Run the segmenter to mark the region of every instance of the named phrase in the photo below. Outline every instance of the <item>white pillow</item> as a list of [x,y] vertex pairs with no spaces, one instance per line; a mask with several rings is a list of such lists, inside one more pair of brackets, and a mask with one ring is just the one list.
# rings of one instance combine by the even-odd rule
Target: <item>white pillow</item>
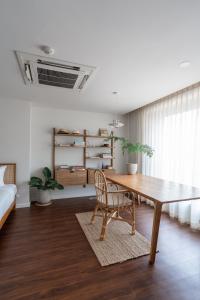
[[0,166],[0,186],[4,186],[4,177],[5,171],[7,167],[8,166]]

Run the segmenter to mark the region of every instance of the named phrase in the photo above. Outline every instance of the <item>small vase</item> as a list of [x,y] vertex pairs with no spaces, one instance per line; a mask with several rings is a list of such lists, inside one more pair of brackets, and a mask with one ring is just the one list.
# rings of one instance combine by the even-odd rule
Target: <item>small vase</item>
[[52,204],[51,201],[50,192],[47,190],[39,190],[39,201],[37,201],[36,205],[41,206],[47,206]]
[[137,173],[138,165],[137,163],[128,163],[127,166],[128,170],[128,174],[132,175]]

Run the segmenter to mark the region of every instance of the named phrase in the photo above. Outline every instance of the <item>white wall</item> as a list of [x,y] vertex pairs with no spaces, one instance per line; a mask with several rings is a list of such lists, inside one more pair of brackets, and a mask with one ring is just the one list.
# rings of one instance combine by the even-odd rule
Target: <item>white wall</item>
[[29,206],[29,188],[27,182],[30,176],[30,103],[22,101],[18,101],[9,99],[0,99],[0,162],[13,162],[17,164],[17,184],[18,188],[17,203],[17,207]]
[[[75,129],[88,129],[92,133],[97,133],[98,129],[108,127],[108,123],[112,121],[117,116],[110,114],[94,113],[90,112],[72,111],[32,106],[29,102],[17,100],[0,98],[0,162],[15,162],[17,165],[17,184],[18,188],[17,203],[17,207],[25,207],[30,205],[29,194],[29,187],[27,183],[31,174],[40,175],[41,168],[45,166],[52,167],[52,153],[51,149],[52,143],[52,127]],[[56,191],[52,194],[54,199],[82,196],[89,196],[94,194],[94,189],[92,185],[85,188],[81,186],[68,187],[63,191]],[[119,172],[125,172],[125,160],[122,154],[119,144],[115,145],[115,155],[114,168]],[[76,162],[81,164],[80,155],[77,151],[82,151],[79,149],[66,150],[66,156],[63,159],[63,154],[58,155],[60,161],[68,159],[67,163]],[[125,136],[127,130],[126,126],[116,131],[116,135]],[[118,117],[125,122],[126,121],[122,116]]]
[[[36,107],[32,107],[31,116],[31,175],[40,175],[41,168],[45,166],[52,167],[52,152],[51,148],[52,144],[52,128],[55,127],[59,128],[78,129],[78,130],[87,129],[92,133],[97,133],[99,128],[108,128],[108,125],[117,115],[77,111],[72,111],[49,108]],[[88,186],[85,188],[78,186],[73,187],[68,187],[63,191],[58,191],[53,193],[53,198],[62,198],[93,195],[94,194],[94,190],[92,186]],[[65,153],[58,153],[59,163],[78,164],[82,163],[81,155],[79,151],[83,151],[80,149],[59,149],[56,151],[64,151]],[[118,143],[115,148],[115,155],[114,168],[119,172],[123,172],[125,168],[124,158]],[[125,135],[126,127],[124,127],[116,131],[116,135]],[[121,116],[119,118],[125,122]]]

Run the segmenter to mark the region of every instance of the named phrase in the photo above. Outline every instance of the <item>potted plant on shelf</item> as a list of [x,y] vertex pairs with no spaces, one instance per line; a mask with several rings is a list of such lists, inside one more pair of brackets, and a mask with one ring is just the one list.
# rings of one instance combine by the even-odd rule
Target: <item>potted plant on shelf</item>
[[[148,157],[152,157],[154,152],[154,150],[149,146],[145,144],[137,143],[132,143],[128,140],[122,137],[118,137],[111,135],[113,136],[109,137],[115,141],[120,141],[123,154],[124,154],[126,150],[129,154],[132,153],[142,153],[148,156]],[[138,164],[136,163],[130,163],[130,162],[127,164],[128,168],[128,174],[136,174],[138,169]]]
[[46,206],[51,204],[50,191],[53,190],[57,189],[62,190],[65,188],[54,179],[53,180],[52,175],[50,169],[47,167],[45,167],[42,172],[43,176],[43,178],[42,179],[38,177],[31,177],[29,184],[30,186],[38,189],[39,191],[39,198],[37,202],[37,205],[42,206]]

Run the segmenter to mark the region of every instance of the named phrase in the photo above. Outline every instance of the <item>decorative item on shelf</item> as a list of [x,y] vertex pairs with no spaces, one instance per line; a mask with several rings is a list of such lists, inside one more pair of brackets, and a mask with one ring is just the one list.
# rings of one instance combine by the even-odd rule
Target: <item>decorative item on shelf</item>
[[106,142],[103,144],[103,147],[110,147],[110,143]]
[[67,129],[58,129],[56,133],[59,134],[71,134],[71,131]]
[[72,166],[69,168],[71,172],[80,171],[84,171],[85,169],[85,167],[83,166]]
[[100,128],[99,131],[99,135],[103,137],[108,137],[109,136],[108,131],[109,130],[105,129]]
[[72,144],[68,144],[56,143],[55,146],[58,147],[70,147],[71,145]]
[[83,141],[77,140],[76,139],[72,145],[75,147],[77,146],[78,147],[85,147],[85,142]]
[[57,169],[69,169],[71,167],[68,165],[60,165],[55,168]]
[[61,129],[57,129],[56,132],[56,134],[63,135],[61,134],[66,135],[78,135],[76,136],[81,135],[80,131],[79,130],[75,130]]
[[119,128],[124,126],[124,123],[119,120],[115,119],[112,121],[112,123],[107,124],[112,128]]
[[61,190],[65,188],[55,180],[52,177],[50,169],[47,167],[45,167],[42,172],[43,176],[43,178],[42,179],[38,177],[31,177],[29,184],[30,186],[38,189],[39,191],[39,198],[37,202],[36,201],[36,205],[41,206],[46,206],[51,204],[50,194],[50,190],[54,190],[57,189]]
[[106,159],[112,159],[112,157],[110,153],[101,153],[100,156],[101,158]]
[[73,130],[72,133],[74,135],[80,135],[81,134],[79,130]]

